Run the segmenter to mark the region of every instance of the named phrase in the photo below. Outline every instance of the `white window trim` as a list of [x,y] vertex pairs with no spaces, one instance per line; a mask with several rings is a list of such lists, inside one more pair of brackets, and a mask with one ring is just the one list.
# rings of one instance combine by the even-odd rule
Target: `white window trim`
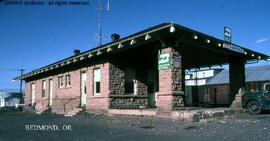
[[[63,75],[60,76],[58,76],[58,88],[64,88],[65,84],[64,78],[65,79]],[[61,83],[62,81],[63,81],[62,86]],[[62,78],[62,80],[60,79]]]
[[[69,87],[67,88],[71,87],[71,76],[72,75],[68,74],[66,76],[65,74],[65,79],[66,87]],[[69,77],[69,82],[67,78]],[[67,83],[70,82],[70,84]]]
[[[41,86],[41,90],[42,98],[46,97],[46,80],[42,80],[41,83],[42,83]],[[43,94],[43,89],[44,91],[44,97]]]
[[[93,71],[93,76],[94,90],[94,96],[99,96],[101,93],[101,68],[94,68]],[[99,70],[99,74],[100,72],[99,76],[99,78],[100,76],[99,81],[96,81],[95,78],[95,70]],[[96,91],[96,82],[98,82],[100,83],[100,87],[99,85],[100,88],[100,92],[98,94]]]

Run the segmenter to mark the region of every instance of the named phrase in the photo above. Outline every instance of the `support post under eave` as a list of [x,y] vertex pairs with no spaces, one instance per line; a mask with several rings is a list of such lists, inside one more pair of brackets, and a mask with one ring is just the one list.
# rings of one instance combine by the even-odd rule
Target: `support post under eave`
[[232,58],[229,63],[229,76],[230,92],[229,99],[229,103],[230,105],[235,98],[235,96],[238,92],[240,88],[244,88],[245,90],[245,63],[244,59],[240,58]]
[[[20,97],[19,95],[20,100],[19,103],[22,104],[24,103],[23,96],[22,87],[23,81],[24,80],[20,79]],[[22,77],[24,70],[25,69],[21,69],[19,70],[20,72],[20,76]]]

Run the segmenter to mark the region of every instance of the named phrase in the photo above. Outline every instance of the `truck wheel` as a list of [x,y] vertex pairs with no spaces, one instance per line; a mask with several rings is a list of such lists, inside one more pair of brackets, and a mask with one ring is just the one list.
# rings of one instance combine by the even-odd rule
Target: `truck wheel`
[[262,107],[258,101],[250,101],[247,105],[247,110],[249,114],[253,115],[257,115],[261,113],[262,111]]

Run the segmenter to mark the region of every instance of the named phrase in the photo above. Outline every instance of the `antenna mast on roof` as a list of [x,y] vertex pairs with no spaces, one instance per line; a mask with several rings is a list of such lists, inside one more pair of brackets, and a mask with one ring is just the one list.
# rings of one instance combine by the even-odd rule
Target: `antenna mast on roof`
[[[103,34],[102,35],[103,29],[102,31],[103,25],[102,15],[104,8],[103,10],[102,0],[98,0],[98,23],[99,33],[98,37],[99,41],[99,46],[103,45],[102,44]],[[110,2],[111,1],[107,0],[107,5],[105,11],[109,11],[110,9]]]

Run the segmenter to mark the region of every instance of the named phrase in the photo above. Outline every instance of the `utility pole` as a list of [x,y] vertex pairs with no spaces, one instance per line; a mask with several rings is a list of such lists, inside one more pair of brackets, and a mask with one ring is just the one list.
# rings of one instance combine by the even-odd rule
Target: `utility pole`
[[[20,100],[19,103],[22,104],[23,102],[23,98],[22,85],[22,80],[20,80],[20,89],[19,96]],[[0,69],[0,71],[19,71],[20,72],[20,76],[22,76],[24,71],[26,70],[24,69]],[[14,82],[17,80],[12,80]]]
[[[102,0],[98,0],[98,22],[99,36],[98,34],[99,44],[97,45],[101,46],[102,45],[103,33],[103,23],[102,16],[103,12],[104,8],[103,10]],[[110,1],[108,0],[107,1],[106,11],[109,11],[110,10],[110,6],[108,5],[110,5]]]
[[103,45],[102,44],[102,37],[103,39],[102,34],[102,21],[103,23],[102,18],[102,12],[103,10],[102,5],[102,1],[100,0],[98,0],[98,22],[99,34],[99,38],[98,36],[99,40],[99,46]]
[[[19,96],[20,98],[20,102],[18,103],[23,104],[23,99],[22,86],[22,79],[20,79],[20,96]],[[26,70],[23,69],[19,69],[20,73],[20,76],[22,76],[24,71]]]

